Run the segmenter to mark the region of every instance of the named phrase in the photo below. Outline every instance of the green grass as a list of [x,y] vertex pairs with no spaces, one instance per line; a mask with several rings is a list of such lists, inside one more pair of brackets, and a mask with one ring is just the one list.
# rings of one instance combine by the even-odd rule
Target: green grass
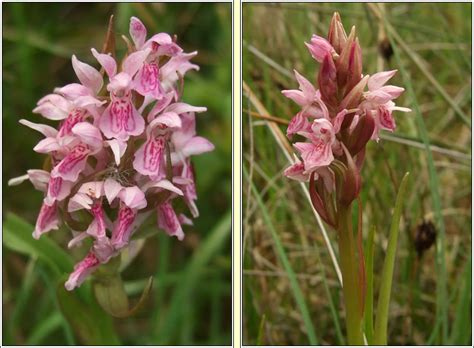
[[[295,104],[281,95],[281,89],[295,89],[297,85],[292,76],[292,69],[296,69],[312,81],[316,80],[318,66],[303,46],[313,33],[325,36],[333,11],[340,12],[346,31],[355,24],[362,47],[364,70],[369,75],[379,70],[382,63],[384,70],[399,69],[391,84],[405,87],[406,91],[397,101],[398,105],[410,107],[414,112],[408,114],[396,113],[397,131],[392,134],[385,133],[380,142],[369,144],[362,176],[363,225],[364,239],[368,238],[370,229],[375,226],[372,262],[374,273],[372,281],[375,302],[379,294],[383,262],[398,187],[405,171],[411,173],[401,221],[388,318],[388,344],[403,345],[444,344],[471,345],[471,298],[468,287],[471,265],[471,87],[471,4],[385,4],[385,19],[381,23],[368,5],[352,3],[320,4],[243,4],[243,79],[270,115],[288,120],[299,110]],[[269,247],[273,239],[268,233],[264,215],[249,187],[256,188],[296,275],[321,344],[341,344],[337,326],[344,327],[340,285],[331,263],[331,258],[312,211],[298,184],[281,176],[289,162],[263,120],[252,119],[245,110],[243,119],[244,163],[251,173],[244,183],[244,242],[244,344],[255,344],[259,332],[263,332],[262,341],[267,344],[307,344],[308,340],[287,290],[290,286],[288,278],[275,275],[284,272],[276,251]],[[437,241],[420,258],[412,243],[418,227],[425,218],[436,225]],[[380,25],[387,27],[384,34],[392,43],[394,54],[388,61],[380,58],[377,47]],[[243,109],[260,113],[249,101],[244,95]],[[332,245],[337,245],[335,234],[328,230]],[[263,330],[260,319],[264,314]]]
[[[152,345],[157,343],[196,345],[230,345],[232,337],[231,326],[231,241],[230,237],[231,181],[231,101],[231,4],[76,3],[22,4],[22,3],[3,4],[3,149],[3,300],[4,319],[3,324],[3,343],[11,345],[58,345],[116,343],[131,345]],[[185,228],[186,237],[184,243],[157,232],[156,223],[153,217],[141,235],[150,235],[140,253],[122,273],[131,307],[137,302],[149,277],[153,276],[153,288],[143,309],[134,316],[126,319],[113,319],[100,312],[92,300],[90,282],[86,282],[72,297],[60,291],[62,277],[71,272],[74,263],[83,256],[80,250],[68,250],[66,246],[71,234],[63,228],[36,241],[31,237],[32,228],[41,205],[42,195],[28,183],[13,187],[6,186],[8,179],[24,174],[29,168],[41,168],[44,157],[31,150],[42,137],[18,124],[19,119],[26,118],[34,122],[42,122],[41,117],[31,112],[37,101],[56,87],[77,81],[70,60],[72,54],[97,67],[90,52],[91,47],[101,48],[105,36],[110,14],[116,15],[117,46],[123,53],[125,46],[119,35],[128,35],[129,16],[138,16],[148,28],[148,33],[165,32],[178,35],[178,42],[186,52],[198,50],[198,56],[193,60],[202,70],[186,75],[184,100],[193,105],[207,106],[208,111],[197,119],[198,132],[216,145],[216,151],[193,159],[195,165],[200,216],[192,227]],[[80,320],[74,317],[74,311],[81,311]]]

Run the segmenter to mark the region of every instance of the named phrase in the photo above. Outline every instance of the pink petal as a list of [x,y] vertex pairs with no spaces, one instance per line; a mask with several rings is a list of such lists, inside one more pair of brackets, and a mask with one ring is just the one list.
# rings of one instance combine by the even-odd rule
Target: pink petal
[[27,173],[28,177],[31,182],[35,188],[36,189],[41,191],[46,192],[48,183],[49,182],[50,174],[49,172],[42,170],[35,169],[31,169],[27,171]]
[[184,76],[186,72],[190,70],[190,69],[199,70],[198,66],[189,62],[190,59],[197,55],[197,52],[191,52],[193,53],[181,54],[173,57],[165,64],[161,68],[161,78],[165,86],[165,90],[170,90],[172,86],[179,78],[178,73],[182,76]]
[[76,74],[82,85],[88,88],[96,94],[100,91],[103,85],[103,78],[99,71],[89,65],[78,60],[74,54],[72,57],[72,62],[73,68]]
[[69,112],[60,108],[48,101],[44,103],[43,103],[32,110],[35,113],[41,114],[44,117],[51,120],[61,120],[67,117]]
[[295,143],[294,146],[301,154],[304,164],[305,170],[309,172],[319,167],[326,166],[330,164],[334,159],[331,147],[331,144],[327,144],[322,141],[315,144],[311,143]]
[[98,259],[93,252],[89,252],[89,253],[84,259],[74,266],[74,271],[70,275],[66,283],[65,284],[65,288],[69,291],[71,291],[75,288],[80,286],[87,277],[97,269],[100,264]]
[[72,133],[76,135],[80,138],[82,142],[89,145],[93,148],[97,149],[102,147],[102,136],[98,128],[87,122],[80,122],[73,126]]
[[115,60],[111,55],[107,54],[100,53],[94,48],[91,49],[93,55],[101,65],[103,67],[107,74],[110,78],[114,76],[116,76],[115,75],[117,71],[117,66]]
[[397,70],[392,70],[390,71],[385,71],[381,72],[371,75],[368,81],[368,87],[369,91],[373,91],[378,89],[384,85],[390,79],[396,74]]
[[60,125],[58,136],[61,137],[72,134],[72,129],[77,123],[82,122],[86,120],[88,116],[85,109],[75,108],[70,112],[68,116]]
[[32,149],[35,151],[39,153],[51,153],[51,152],[59,150],[61,148],[56,139],[57,138],[46,138],[42,140]]
[[[173,99],[174,95],[173,93],[167,93],[160,98],[153,107],[151,111],[149,113],[147,117],[147,118],[150,123],[153,119],[153,118],[167,107]],[[143,106],[139,109],[141,110],[144,109]]]
[[192,226],[193,225],[193,221],[185,215],[184,214],[180,214],[178,217],[178,219],[181,225],[188,225]]
[[313,130],[313,135],[316,139],[321,140],[326,144],[331,144],[334,142],[335,138],[335,134],[333,126],[330,121],[329,121],[325,119],[317,119],[313,121],[311,128],[312,132]]
[[366,100],[376,104],[384,104],[392,99],[391,95],[379,89],[366,93]]
[[107,86],[107,90],[110,92],[118,92],[129,91],[131,86],[132,80],[131,76],[124,72],[120,72],[120,73],[116,75],[112,78],[111,77],[110,82]]
[[159,79],[159,69],[157,63],[144,63],[140,69],[134,80],[134,89],[140,94],[144,96],[150,95],[156,99],[160,99],[164,92]]
[[145,42],[146,37],[147,33],[146,27],[143,24],[137,17],[131,17],[130,21],[129,30],[130,36],[131,36],[136,48],[141,49]]
[[296,134],[301,131],[308,131],[310,127],[310,124],[305,116],[300,112],[293,117],[290,122],[287,129],[287,136],[290,137],[295,134]]
[[112,231],[112,235],[111,242],[115,249],[119,249],[123,247],[128,244],[132,231],[132,226],[134,221],[136,217],[136,212],[123,204],[119,211],[117,220],[115,224],[114,230]]
[[118,196],[123,203],[128,207],[132,209],[142,209],[146,207],[147,203],[144,192],[136,186],[128,187],[122,189]]
[[93,182],[89,182],[82,184],[78,191],[79,193],[83,193],[95,199],[98,199],[104,195],[104,182],[102,181],[91,181]]
[[104,215],[104,212],[101,201],[96,201],[91,207],[90,211],[94,218],[87,230],[87,234],[92,236],[97,239],[106,237],[106,227]]
[[137,51],[131,54],[126,58],[122,64],[122,71],[129,75],[131,77],[133,77],[138,71],[142,66],[151,51],[150,49],[147,49],[143,50]]
[[69,250],[70,249],[77,246],[80,246],[82,241],[82,240],[90,236],[85,232],[80,232],[82,233],[79,233],[73,238],[69,241],[67,246]]
[[382,91],[390,95],[391,99],[395,99],[399,97],[404,91],[404,88],[390,85],[388,85],[380,88],[379,91]]
[[29,121],[25,119],[20,119],[19,123],[24,125],[41,133],[46,137],[55,137],[59,133],[56,129],[52,127],[47,125],[34,123]]
[[99,121],[99,128],[107,138],[115,138],[123,140],[127,140],[132,135],[139,135],[144,132],[145,125],[145,121],[135,108],[129,96],[126,96],[122,98],[112,98],[112,103],[106,108]]
[[73,184],[73,183],[68,181],[64,181],[61,177],[51,177],[48,184],[47,197],[46,195],[45,202],[46,204],[51,205],[56,201],[61,201],[65,199],[70,194]]
[[125,152],[127,147],[127,143],[118,139],[107,140],[106,142],[110,147],[113,153],[116,165],[120,165],[120,162],[121,158]]
[[168,235],[172,236],[176,236],[180,241],[184,239],[184,233],[182,229],[181,225],[176,214],[174,210],[169,202],[166,202],[161,204],[157,207],[158,223],[159,228],[164,230]]
[[345,109],[341,111],[340,111],[332,121],[333,123],[334,132],[335,134],[339,133],[340,129],[341,126],[347,113],[347,110]]
[[182,124],[181,118],[179,117],[177,113],[173,112],[164,112],[154,119],[149,125],[148,129],[152,130],[156,127],[163,128],[181,128]]
[[39,239],[41,235],[52,230],[57,230],[60,223],[57,210],[57,204],[55,203],[52,205],[48,205],[45,203],[43,203],[38,216],[33,234],[33,238]]
[[69,99],[72,100],[76,99],[77,97],[90,95],[91,91],[86,87],[80,84],[76,83],[72,83],[60,88],[55,88],[54,92],[60,94]]
[[195,117],[194,113],[188,113],[186,114],[182,114],[181,117],[182,125],[180,129],[173,132],[171,138],[175,148],[179,150],[185,147],[186,143],[196,134],[195,125]]
[[202,137],[198,136],[191,138],[188,142],[187,142],[185,146],[182,150],[182,152],[186,158],[187,157],[193,155],[198,155],[207,152],[213,151],[215,147],[214,146],[210,141]]
[[164,179],[165,180],[153,181],[149,182],[142,187],[143,191],[146,191],[151,188],[159,188],[164,189],[168,191],[173,192],[177,194],[182,196],[183,194],[182,190],[181,190],[168,180]]
[[93,203],[93,200],[87,194],[81,193],[77,193],[69,200],[68,207],[68,212],[72,212],[84,209],[90,210]]
[[303,92],[303,96],[304,94],[306,100],[306,104],[311,104],[315,98],[316,92],[316,90],[312,83],[311,83],[304,77],[295,70],[294,69],[295,76],[299,84],[299,89]]
[[292,100],[299,105],[302,106],[306,105],[306,103],[307,101],[305,96],[302,91],[298,90],[282,90],[282,94],[286,97]]
[[110,205],[113,201],[117,196],[122,189],[122,185],[115,180],[111,178],[107,178],[104,183],[104,189],[105,195]]
[[202,112],[206,112],[208,108],[204,107],[199,107],[180,102],[176,103],[174,103],[168,106],[165,110],[165,112],[173,112],[180,115],[180,114],[194,112],[198,112],[196,113]]
[[153,176],[158,175],[159,170],[161,165],[164,160],[164,156],[165,138],[158,136],[160,137],[150,137],[147,142],[143,144],[135,154],[133,165],[134,169],[143,175]]
[[294,164],[289,167],[284,171],[284,175],[291,179],[299,181],[305,182],[309,181],[309,174],[305,172],[304,164],[303,162],[299,162]]
[[61,177],[65,180],[75,182],[78,178],[80,173],[84,170],[90,151],[87,146],[80,144],[75,147],[72,150],[64,159],[60,161],[58,165],[52,170],[51,175],[53,177]]
[[94,243],[92,248],[94,253],[97,257],[101,263],[107,263],[110,259],[111,258],[117,255],[119,253],[115,249],[111,243],[110,239],[106,237],[102,237],[102,238],[97,239]]

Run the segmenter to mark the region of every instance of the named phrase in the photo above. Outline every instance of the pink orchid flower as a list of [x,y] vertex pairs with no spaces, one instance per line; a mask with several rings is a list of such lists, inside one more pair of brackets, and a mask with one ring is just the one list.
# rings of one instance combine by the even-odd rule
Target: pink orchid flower
[[148,48],[142,51],[138,51],[131,54],[125,59],[122,65],[123,71],[117,74],[117,65],[114,59],[110,55],[98,53],[95,49],[92,49],[92,53],[105,70],[110,80],[107,89],[110,93],[111,102],[107,107],[101,116],[99,122],[99,128],[108,139],[113,138],[125,141],[131,136],[136,136],[141,134],[145,127],[145,122],[143,118],[136,109],[132,101],[133,78],[145,61],[151,50]]

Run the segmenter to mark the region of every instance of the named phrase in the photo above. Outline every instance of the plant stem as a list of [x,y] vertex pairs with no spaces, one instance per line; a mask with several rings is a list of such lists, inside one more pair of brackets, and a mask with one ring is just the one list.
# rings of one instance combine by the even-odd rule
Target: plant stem
[[339,217],[338,236],[340,264],[343,280],[343,291],[346,319],[347,336],[349,345],[364,345],[362,330],[362,310],[360,302],[360,289],[357,276],[357,267],[358,263],[356,257],[353,233],[352,228],[352,223],[351,206],[346,207],[341,206],[339,210]]

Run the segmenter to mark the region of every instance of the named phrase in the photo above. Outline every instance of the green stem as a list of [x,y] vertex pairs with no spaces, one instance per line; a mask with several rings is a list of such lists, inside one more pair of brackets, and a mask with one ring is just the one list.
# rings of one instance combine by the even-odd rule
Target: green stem
[[358,272],[357,267],[358,263],[356,257],[354,240],[352,228],[352,223],[351,206],[347,207],[341,206],[339,210],[339,219],[338,236],[340,264],[343,281],[343,291],[346,319],[346,326],[349,345],[364,345],[362,329],[362,313],[360,301],[360,289],[357,276]]

